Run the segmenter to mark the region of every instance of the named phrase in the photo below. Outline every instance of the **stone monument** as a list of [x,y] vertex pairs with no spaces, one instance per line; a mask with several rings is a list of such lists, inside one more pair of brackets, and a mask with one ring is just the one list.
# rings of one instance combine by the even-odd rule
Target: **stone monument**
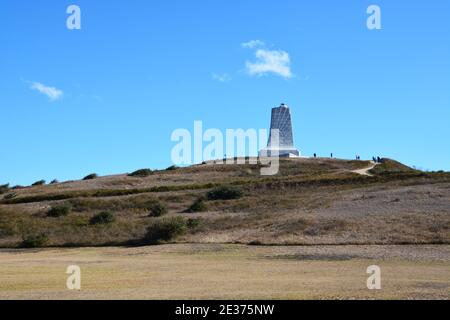
[[[270,134],[268,143],[267,148],[262,149],[259,153],[259,157],[271,157],[275,156],[284,157],[300,157],[300,151],[294,147],[293,135],[292,130],[292,126],[291,115],[289,107],[283,103],[277,108],[272,108],[271,123],[271,130]],[[278,130],[278,143],[275,135],[275,138],[272,133],[272,130]]]

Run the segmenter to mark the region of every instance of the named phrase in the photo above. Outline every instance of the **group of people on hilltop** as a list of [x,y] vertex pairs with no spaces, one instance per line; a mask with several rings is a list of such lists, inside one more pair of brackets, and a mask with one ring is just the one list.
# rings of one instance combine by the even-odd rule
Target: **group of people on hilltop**
[[[313,154],[314,158],[317,158],[317,154],[315,153]],[[331,153],[330,158],[333,158],[333,153]]]
[[[314,158],[317,158],[317,154],[315,152],[313,155]],[[333,158],[333,153],[331,153],[330,158]]]
[[378,156],[378,157],[373,156],[375,157],[372,158],[373,162],[378,163],[382,163],[383,161],[383,159]]
[[[377,156],[378,157],[373,156],[372,158],[373,162],[378,163],[382,163],[383,161],[383,159],[381,157]],[[356,160],[361,160],[361,158],[358,154],[356,157]]]
[[[375,156],[372,158],[373,162],[378,163],[382,163],[383,161],[383,159],[382,158],[378,156],[376,158]],[[361,156],[360,155],[356,155],[356,160],[361,160]],[[313,154],[314,158],[317,158],[317,154],[315,153]],[[333,158],[333,153],[331,153],[330,156],[330,158]]]

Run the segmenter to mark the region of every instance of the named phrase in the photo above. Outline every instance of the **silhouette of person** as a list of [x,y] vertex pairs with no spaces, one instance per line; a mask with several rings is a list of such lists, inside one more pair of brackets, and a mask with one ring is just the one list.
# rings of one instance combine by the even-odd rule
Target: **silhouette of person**
[[331,153],[331,158],[333,158],[333,153]]
[[314,154],[314,158],[318,157],[317,156],[315,152]]

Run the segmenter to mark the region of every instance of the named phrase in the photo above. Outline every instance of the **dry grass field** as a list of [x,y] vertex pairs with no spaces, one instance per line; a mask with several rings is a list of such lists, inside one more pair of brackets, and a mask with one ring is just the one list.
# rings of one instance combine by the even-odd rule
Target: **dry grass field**
[[[29,187],[0,187],[0,249],[0,299],[353,299],[449,299],[450,278],[450,173],[418,171],[388,159],[374,167],[372,162],[329,159],[301,159],[281,159],[279,175],[273,176],[260,176],[261,165],[244,164],[240,165],[204,164],[185,168],[174,168],[135,175],[119,175]],[[75,264],[82,268],[82,291],[66,290],[66,267]],[[372,291],[366,288],[366,267],[374,264],[382,267],[382,290]]]
[[[450,247],[446,245],[430,246],[276,246],[263,247],[259,246],[204,244],[177,244],[134,248],[86,248],[78,249],[0,250],[0,299],[450,299]],[[75,264],[81,267],[81,291],[73,291],[66,289],[66,267]],[[368,290],[366,286],[366,267],[374,264],[381,267],[382,290]]]

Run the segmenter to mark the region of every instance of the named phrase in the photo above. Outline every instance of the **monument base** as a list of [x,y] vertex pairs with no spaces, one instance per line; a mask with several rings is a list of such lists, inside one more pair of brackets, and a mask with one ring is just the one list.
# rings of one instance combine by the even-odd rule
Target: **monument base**
[[259,157],[290,157],[288,158],[296,157],[300,157],[301,155],[300,151],[295,148],[283,148],[279,149],[273,148],[265,148],[259,152]]

